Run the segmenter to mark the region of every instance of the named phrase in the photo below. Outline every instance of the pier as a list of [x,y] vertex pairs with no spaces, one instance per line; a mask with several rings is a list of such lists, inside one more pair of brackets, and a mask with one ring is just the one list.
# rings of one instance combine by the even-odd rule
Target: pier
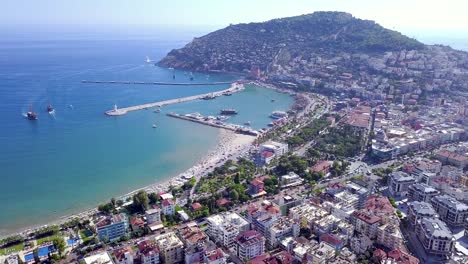
[[244,127],[240,125],[226,123],[212,118],[213,117],[204,117],[197,113],[195,114],[190,114],[184,115],[173,113],[168,113],[167,116],[180,119],[197,123],[214,127],[233,131],[237,133],[242,134],[253,136],[258,136],[259,132],[249,128]]
[[98,81],[88,80],[83,80],[80,82],[90,84],[124,84],[145,85],[164,85],[185,86],[189,86],[196,85],[194,86],[207,85],[218,85],[229,84],[232,82],[201,82],[203,83],[197,82],[178,83],[170,82],[150,82],[130,81],[102,81],[96,80]]
[[233,93],[238,92],[244,90],[243,84],[238,82],[234,82],[236,83],[231,83],[231,87],[227,89],[215,92],[179,98],[156,102],[133,106],[122,108],[118,108],[116,107],[113,109],[105,112],[106,115],[111,116],[119,116],[127,114],[128,112],[140,110],[147,109],[155,107],[161,107],[167,105],[181,103],[195,100],[209,97],[210,98],[221,96],[225,94]]

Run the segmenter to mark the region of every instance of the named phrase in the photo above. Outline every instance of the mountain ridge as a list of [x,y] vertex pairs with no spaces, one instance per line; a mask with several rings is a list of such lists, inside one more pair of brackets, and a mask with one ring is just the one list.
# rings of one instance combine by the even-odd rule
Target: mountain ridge
[[[354,18],[351,14],[342,12],[315,12],[315,13],[292,17],[275,19],[264,22],[248,23],[232,25],[195,39],[181,49],[172,50],[167,56],[160,61],[159,65],[170,67],[184,68],[199,71],[211,70],[232,71],[242,72],[255,65],[266,71],[268,60],[256,60],[243,55],[245,64],[229,58],[220,62],[216,55],[220,53],[242,53],[249,49],[256,50],[264,50],[267,56],[277,55],[283,47],[293,50],[322,50],[326,52],[361,52],[368,53],[407,49],[421,49],[425,45],[415,40],[407,37],[395,31],[385,29],[373,21]],[[251,54],[257,56],[262,54]]]

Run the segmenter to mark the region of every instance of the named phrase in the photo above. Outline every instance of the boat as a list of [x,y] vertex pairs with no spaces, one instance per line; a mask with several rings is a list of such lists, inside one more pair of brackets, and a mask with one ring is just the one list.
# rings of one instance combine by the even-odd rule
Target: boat
[[211,94],[201,97],[201,99],[206,100],[212,100],[216,98],[217,97],[213,95],[215,94]]
[[30,120],[37,120],[38,118],[37,113],[34,112],[32,106],[33,105],[30,105],[30,109],[29,110],[26,114],[26,117]]
[[190,81],[193,81],[194,79],[193,73],[191,71],[190,73]]
[[157,128],[156,124],[154,124],[153,123],[152,128]]
[[47,107],[47,111],[50,115],[51,114],[55,112],[55,110],[50,103],[49,105],[48,103]]
[[271,121],[268,125],[269,127],[273,127],[274,125],[273,121],[272,123]]
[[234,115],[238,114],[237,110],[233,109],[223,109],[219,112],[223,115]]
[[147,55],[145,61],[148,65],[149,64],[153,63],[153,62]]
[[221,121],[225,121],[229,119],[229,117],[228,116],[220,115],[221,116],[217,116],[216,119]]
[[287,113],[283,111],[275,111],[269,116],[274,119],[279,119],[287,117]]
[[162,111],[158,108],[153,111],[155,113],[159,113]]
[[231,92],[227,92],[222,95],[226,96],[232,96],[232,93]]
[[275,99],[271,99],[271,102],[275,102]]
[[243,124],[249,126],[252,124],[250,123],[252,122],[248,121]]

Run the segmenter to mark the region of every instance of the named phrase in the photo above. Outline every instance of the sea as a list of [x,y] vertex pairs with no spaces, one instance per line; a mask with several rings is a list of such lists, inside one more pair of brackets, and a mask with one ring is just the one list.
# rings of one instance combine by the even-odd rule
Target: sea
[[[120,117],[108,117],[103,114],[115,105],[122,107],[222,90],[230,85],[196,86],[158,86],[110,84],[84,84],[81,80],[128,81],[189,82],[189,72],[161,68],[145,62],[146,55],[156,62],[172,49],[181,47],[196,37],[212,30],[166,29],[136,34],[131,30],[115,32],[86,31],[82,32],[36,30],[32,33],[14,30],[0,33],[0,237],[33,226],[42,225],[65,216],[95,207],[99,204],[147,185],[162,182],[190,168],[215,147],[219,139],[219,129],[168,117],[165,113],[174,112],[183,114],[197,112],[206,115],[217,115],[222,108],[236,108],[239,114],[227,121],[238,124],[250,121],[255,129],[265,128],[270,121],[268,115],[274,110],[287,110],[293,103],[291,96],[260,87],[250,85],[242,92],[208,101],[195,101],[163,107],[161,114],[148,110],[136,111]],[[241,77],[236,75],[194,73],[194,82],[234,81]],[[429,44],[438,43],[451,45],[459,49],[468,50],[467,38],[449,39],[436,39],[425,36],[423,41]],[[24,116],[31,106],[40,115],[37,121],[27,120]],[[55,108],[55,115],[49,115],[45,109],[49,103]]]
[[[38,40],[22,35],[20,40],[0,40],[0,236],[49,222],[96,206],[101,203],[147,185],[162,182],[181,173],[194,165],[215,147],[219,139],[219,129],[165,116],[170,112],[186,114],[196,112],[206,115],[218,115],[222,108],[236,108],[240,114],[227,121],[238,124],[250,121],[253,128],[259,129],[267,126],[271,120],[268,116],[272,111],[288,109],[294,103],[291,96],[249,84],[244,91],[212,100],[200,100],[162,107],[161,113],[155,113],[151,110],[135,111],[119,117],[108,117],[103,114],[115,106],[123,107],[211,92],[226,89],[229,85],[183,86],[130,85],[114,84],[86,84],[82,80],[173,82],[189,82],[190,72],[161,68],[145,61],[146,56],[155,61],[159,60],[173,48],[178,48],[191,40],[186,33],[179,38],[173,34],[167,38],[160,34],[155,38],[148,37],[142,38],[108,39],[104,36],[89,38],[80,36],[67,38],[63,40],[56,36],[50,39],[43,36]],[[234,81],[242,77],[237,75],[193,73],[195,82],[211,82]],[[27,120],[23,115],[31,108],[40,115],[36,121]],[[49,103],[55,108],[55,115],[49,115],[45,109]]]

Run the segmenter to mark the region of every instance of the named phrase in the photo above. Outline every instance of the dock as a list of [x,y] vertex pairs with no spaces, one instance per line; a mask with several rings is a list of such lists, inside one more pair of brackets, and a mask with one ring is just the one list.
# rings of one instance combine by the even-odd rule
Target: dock
[[211,85],[216,85],[231,84],[231,82],[188,82],[184,83],[166,82],[152,82],[130,81],[109,81],[89,80],[82,80],[81,83],[92,84],[119,84],[146,85],[164,85],[185,86],[193,86],[193,85],[197,86],[204,85],[202,86]]
[[180,119],[197,123],[214,127],[228,130],[233,131],[237,133],[242,134],[253,136],[258,136],[259,132],[249,128],[239,125],[226,123],[209,117],[204,117],[197,113],[195,114],[191,114],[183,115],[175,113],[168,113],[167,116]]
[[215,92],[179,98],[156,102],[139,105],[122,108],[118,108],[116,107],[113,109],[105,112],[106,115],[111,116],[119,116],[127,114],[128,112],[135,111],[157,107],[161,107],[167,105],[181,103],[195,100],[209,97],[210,98],[221,96],[227,93],[233,93],[238,92],[244,90],[243,84],[238,82],[233,82],[235,83],[231,83],[231,87],[227,89]]

